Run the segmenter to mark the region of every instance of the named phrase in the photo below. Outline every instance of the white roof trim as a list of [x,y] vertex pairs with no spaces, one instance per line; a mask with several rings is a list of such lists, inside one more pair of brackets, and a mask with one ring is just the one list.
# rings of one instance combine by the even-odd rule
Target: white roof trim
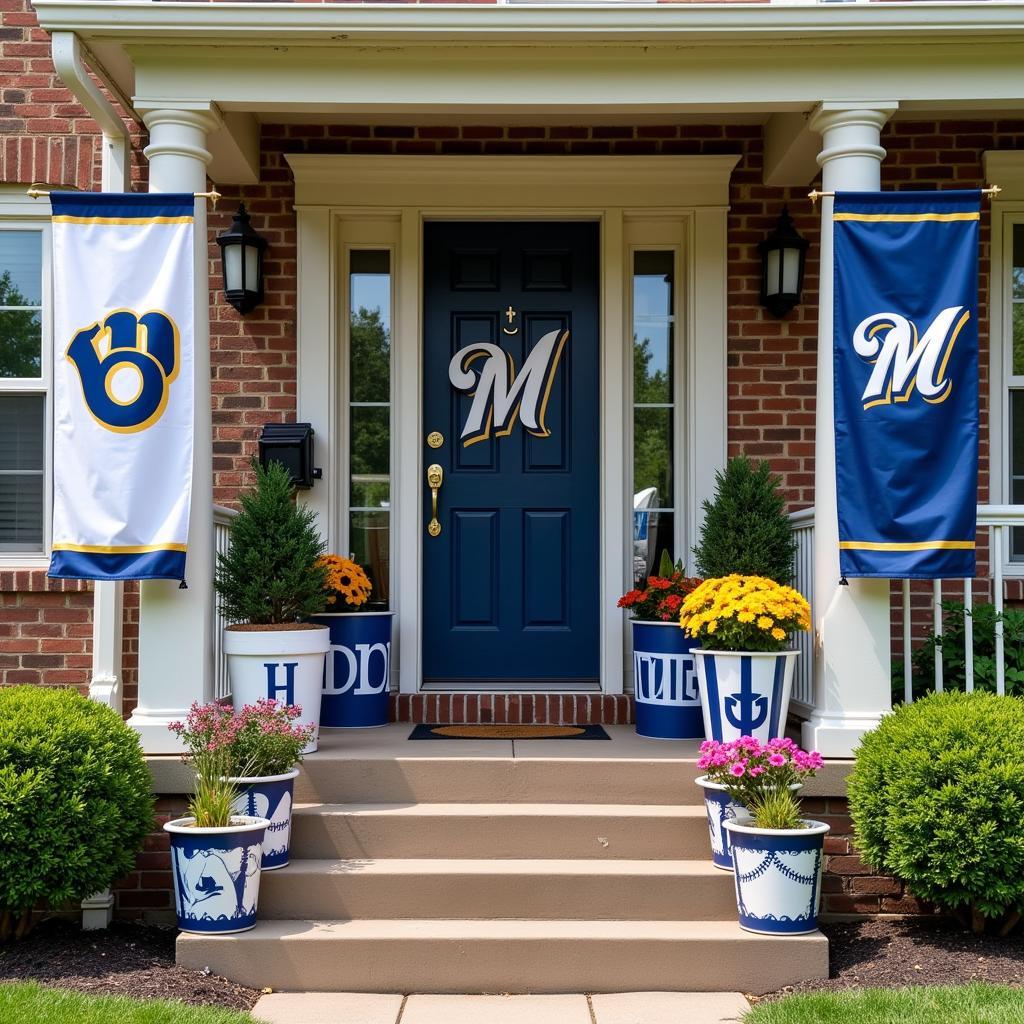
[[1024,3],[1013,0],[852,4],[707,4],[579,5],[250,3],[187,3],[140,0],[34,0],[41,26],[48,31],[73,31],[85,37],[127,41],[153,38],[215,39],[236,45],[285,40],[326,43],[362,40],[537,42],[573,42],[587,40],[654,43],[724,39],[746,39],[777,43],[780,37],[799,39],[912,35],[915,39],[960,38],[1024,33]]

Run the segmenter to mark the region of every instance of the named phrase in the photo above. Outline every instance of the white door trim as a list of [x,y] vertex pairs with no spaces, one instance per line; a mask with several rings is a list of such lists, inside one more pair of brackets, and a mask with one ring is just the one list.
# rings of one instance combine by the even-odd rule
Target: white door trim
[[631,409],[626,388],[629,384],[626,234],[630,221],[675,220],[686,256],[683,327],[686,373],[685,446],[687,465],[685,504],[678,502],[683,519],[692,530],[726,452],[726,223],[729,178],[738,156],[653,157],[445,157],[287,155],[295,177],[298,231],[297,418],[313,423],[324,480],[305,496],[333,550],[341,540],[340,525],[345,506],[337,440],[340,406],[338,353],[341,289],[341,224],[380,220],[394,253],[392,510],[392,607],[396,613],[398,682],[402,693],[418,693],[421,681],[422,507],[422,238],[424,221],[468,219],[595,220],[601,224],[601,413],[600,548],[601,688],[607,694],[624,691],[626,630],[617,599],[630,583]]

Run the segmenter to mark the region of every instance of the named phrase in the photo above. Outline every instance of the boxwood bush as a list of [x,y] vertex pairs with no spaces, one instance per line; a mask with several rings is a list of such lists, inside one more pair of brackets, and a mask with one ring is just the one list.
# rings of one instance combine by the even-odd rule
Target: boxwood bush
[[944,692],[898,708],[863,737],[847,787],[858,850],[865,862],[904,881],[910,893],[950,912],[977,931],[995,927],[1006,933],[1018,923],[1024,904],[1024,700],[984,693]]
[[89,700],[70,689],[22,686],[0,689],[0,938],[25,935],[31,923],[31,910],[38,905],[55,907],[99,892],[133,869],[135,855],[154,823],[151,779],[136,735],[112,709]]

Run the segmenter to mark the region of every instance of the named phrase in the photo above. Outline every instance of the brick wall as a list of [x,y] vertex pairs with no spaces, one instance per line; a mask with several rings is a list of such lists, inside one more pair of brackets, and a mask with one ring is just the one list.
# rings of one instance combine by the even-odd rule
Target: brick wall
[[803,811],[810,817],[830,824],[831,832],[825,839],[825,861],[822,884],[822,913],[833,916],[888,914],[916,915],[935,913],[931,906],[909,895],[902,883],[887,875],[879,875],[861,861],[853,844],[853,829],[846,798],[807,798],[802,801]]

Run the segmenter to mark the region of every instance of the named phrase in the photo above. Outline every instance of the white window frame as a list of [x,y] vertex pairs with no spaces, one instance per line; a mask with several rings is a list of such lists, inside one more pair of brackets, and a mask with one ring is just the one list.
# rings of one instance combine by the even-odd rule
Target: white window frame
[[0,551],[0,569],[28,569],[48,567],[52,525],[53,432],[52,377],[52,243],[49,200],[44,197],[34,200],[27,196],[23,185],[0,187],[0,230],[35,231],[42,234],[41,376],[37,378],[0,378],[0,393],[7,395],[44,395],[43,546],[39,551]]
[[[635,410],[633,369],[634,287],[634,262],[636,254],[642,252],[671,252],[673,257],[672,360],[672,445],[673,515],[672,549],[675,558],[691,568],[693,539],[689,532],[691,519],[685,429],[688,418],[686,391],[688,352],[685,312],[687,308],[686,294],[685,259],[686,224],[683,218],[628,218],[624,226],[627,248],[625,264],[626,278],[623,286],[626,311],[626,322],[623,336],[626,347],[626,403],[629,409],[629,439],[626,451],[628,479],[630,545],[632,545],[633,515],[632,500],[636,490],[634,475]],[[657,572],[657,563],[651,570]]]
[[[991,150],[983,154],[984,177],[987,182],[998,184],[1002,192],[990,203],[991,236],[989,263],[989,503],[1009,505],[1011,496],[1010,481],[1010,422],[1009,399],[1011,387],[1024,386],[1024,376],[1012,376],[1012,291],[1010,284],[1012,257],[1013,225],[1024,223],[1024,152]],[[1010,562],[1010,545],[1006,544],[1003,560],[1003,576],[1024,578],[1024,562]]]

